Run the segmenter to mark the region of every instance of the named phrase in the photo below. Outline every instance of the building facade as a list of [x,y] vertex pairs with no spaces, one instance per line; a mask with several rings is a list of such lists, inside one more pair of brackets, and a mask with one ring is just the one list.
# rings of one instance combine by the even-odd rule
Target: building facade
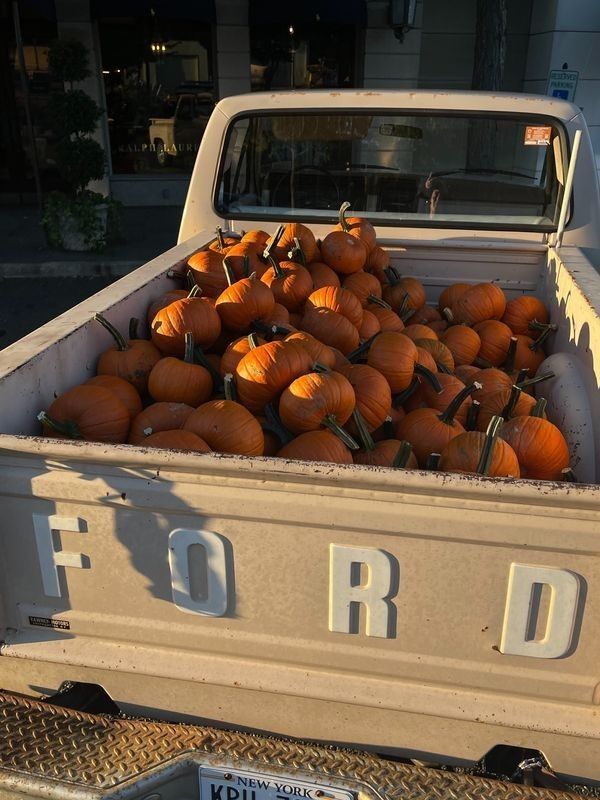
[[[306,0],[296,8],[269,0],[20,0],[18,22],[13,17],[14,3],[0,0],[0,187],[0,203],[30,202],[34,198],[36,169],[44,192],[61,186],[53,158],[53,136],[48,113],[53,83],[48,68],[48,49],[55,38],[80,38],[87,46],[92,74],[82,86],[105,111],[95,135],[107,154],[107,177],[94,187],[130,205],[182,204],[194,159],[207,120],[217,99],[234,94],[275,89],[347,88],[464,89],[471,88],[476,35],[477,0],[357,0]],[[507,0],[507,43],[503,87],[505,91],[555,94],[570,99],[583,109],[600,163],[600,4],[594,0]],[[23,47],[20,59],[18,26]]]

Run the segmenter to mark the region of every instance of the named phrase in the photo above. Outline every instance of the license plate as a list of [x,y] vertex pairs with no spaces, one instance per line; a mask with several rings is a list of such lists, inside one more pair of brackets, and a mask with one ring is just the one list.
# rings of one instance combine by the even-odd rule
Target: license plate
[[275,777],[269,774],[238,770],[221,770],[199,767],[200,800],[302,800],[308,798],[312,800],[355,800],[356,794],[348,790],[333,788],[325,784],[312,783],[289,777]]

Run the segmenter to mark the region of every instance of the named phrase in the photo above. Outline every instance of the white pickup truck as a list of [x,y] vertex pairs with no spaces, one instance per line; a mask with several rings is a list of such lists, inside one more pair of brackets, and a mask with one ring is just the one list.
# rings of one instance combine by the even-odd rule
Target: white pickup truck
[[[569,797],[567,789],[532,788],[532,783],[570,787],[600,783],[600,301],[600,205],[593,149],[580,109],[560,100],[540,97],[438,92],[333,92],[254,94],[220,101],[206,129],[195,165],[177,246],[0,353],[0,794],[4,797],[284,800],[298,798]],[[36,415],[57,395],[92,375],[109,338],[91,319],[99,311],[124,330],[130,317],[144,318],[147,305],[174,285],[168,271],[213,241],[216,225],[232,232],[257,227],[272,233],[280,222],[303,221],[323,237],[343,200],[372,222],[395,267],[423,281],[431,304],[453,282],[496,281],[509,298],[530,292],[544,300],[557,327],[546,362],[556,376],[543,387],[549,410],[569,442],[577,483],[485,478],[456,474],[192,453],[41,437]]]

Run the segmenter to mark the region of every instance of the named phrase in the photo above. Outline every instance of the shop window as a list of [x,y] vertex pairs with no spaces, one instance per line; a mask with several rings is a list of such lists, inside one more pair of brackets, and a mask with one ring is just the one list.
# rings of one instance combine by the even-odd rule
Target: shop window
[[100,19],[99,26],[113,174],[163,174],[167,172],[190,173],[206,124],[214,106],[214,92],[210,25],[193,21],[146,18]]

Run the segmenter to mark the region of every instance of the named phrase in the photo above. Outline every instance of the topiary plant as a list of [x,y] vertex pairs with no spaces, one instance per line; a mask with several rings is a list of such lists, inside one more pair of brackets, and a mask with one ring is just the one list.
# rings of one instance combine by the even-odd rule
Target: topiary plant
[[64,87],[52,93],[50,100],[51,121],[58,140],[56,148],[57,164],[65,190],[51,193],[45,201],[43,223],[50,245],[72,249],[103,249],[118,227],[118,202],[86,188],[92,180],[101,180],[107,171],[104,151],[100,144],[91,137],[103,112],[90,96],[73,85],[90,76],[87,51],[84,44],[75,40],[58,40],[49,49],[49,66],[53,79]]

